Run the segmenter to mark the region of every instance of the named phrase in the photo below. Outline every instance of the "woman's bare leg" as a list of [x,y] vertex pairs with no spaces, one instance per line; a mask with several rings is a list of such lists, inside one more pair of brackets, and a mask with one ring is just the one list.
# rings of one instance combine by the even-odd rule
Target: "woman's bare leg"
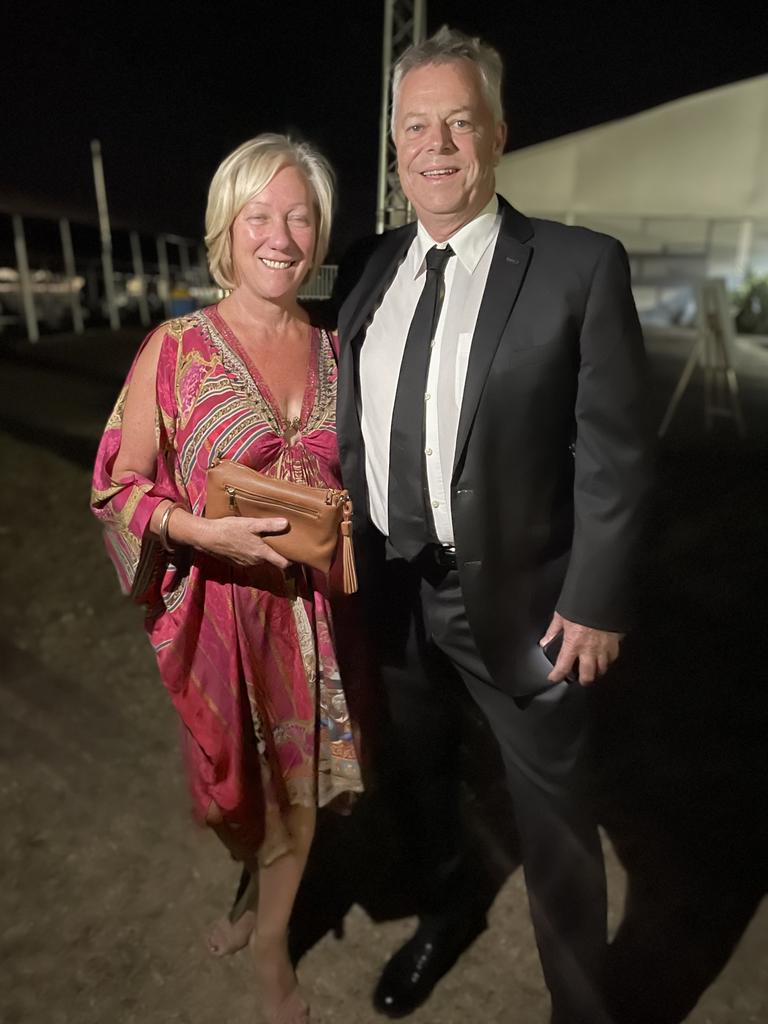
[[308,1019],[308,1008],[297,990],[297,980],[288,951],[288,927],[296,896],[306,864],[314,833],[316,813],[315,808],[295,806],[289,812],[288,825],[293,841],[293,849],[267,866],[258,868],[258,883],[259,895],[255,911],[255,922],[249,941],[260,985],[265,1018],[271,1024],[304,1024]]
[[243,868],[240,884],[232,907],[228,914],[214,923],[207,941],[209,951],[215,958],[233,954],[247,946],[256,921],[255,909],[258,897],[258,871],[249,872],[248,868]]

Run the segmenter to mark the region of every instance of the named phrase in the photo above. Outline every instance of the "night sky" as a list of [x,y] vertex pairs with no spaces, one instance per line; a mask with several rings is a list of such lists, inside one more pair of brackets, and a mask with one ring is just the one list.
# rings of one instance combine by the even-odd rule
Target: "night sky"
[[[207,184],[219,160],[238,143],[264,130],[293,130],[319,144],[338,170],[339,208],[333,244],[336,254],[353,239],[372,230],[374,223],[380,91],[382,0],[328,0],[324,2],[168,4],[42,4],[28,1],[6,3],[2,17],[0,132],[0,204],[49,204],[52,212],[95,214],[88,140],[101,138],[111,213],[116,224],[201,236]],[[510,130],[508,148],[516,148],[633,113],[659,103],[724,83],[768,72],[767,20],[761,3],[710,8],[704,3],[668,3],[659,8],[619,3],[492,2],[460,0],[428,0],[428,31],[445,22],[485,37],[499,48],[506,62],[505,103]]]

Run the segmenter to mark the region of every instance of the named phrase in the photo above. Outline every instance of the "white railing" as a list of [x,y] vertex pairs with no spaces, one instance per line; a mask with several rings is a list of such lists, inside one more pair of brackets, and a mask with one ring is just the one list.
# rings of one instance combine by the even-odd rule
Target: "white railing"
[[324,264],[319,267],[311,279],[300,290],[300,297],[306,299],[320,300],[330,298],[332,293],[339,266],[331,264]]

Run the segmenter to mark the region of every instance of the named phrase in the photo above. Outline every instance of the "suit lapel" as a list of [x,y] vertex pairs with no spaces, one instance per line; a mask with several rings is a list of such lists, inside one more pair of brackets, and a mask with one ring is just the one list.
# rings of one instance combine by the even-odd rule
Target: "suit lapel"
[[383,235],[382,241],[368,261],[362,276],[342,306],[339,317],[339,329],[343,344],[353,344],[366,322],[373,314],[396,272],[397,268],[416,232],[416,224]]
[[393,231],[384,235],[380,244],[369,258],[361,277],[344,302],[339,313],[340,356],[339,365],[339,382],[337,404],[337,419],[342,431],[362,444],[360,421],[360,401],[358,371],[358,363],[360,348],[364,338],[364,329],[370,321],[393,277],[402,258],[413,238],[416,229],[415,225],[409,225],[402,229]]
[[415,224],[387,233],[368,260],[360,278],[343,303],[339,312],[338,324],[340,347],[337,398],[337,424],[344,477],[360,510],[367,508],[368,504],[360,413],[359,372],[358,364],[360,349],[365,336],[365,328],[370,321],[393,277],[415,233]]
[[524,243],[533,235],[533,228],[529,220],[499,197],[502,221],[471,345],[456,441],[454,468],[454,477],[460,463],[488,374],[503,332],[513,308],[525,275],[532,252],[532,248]]

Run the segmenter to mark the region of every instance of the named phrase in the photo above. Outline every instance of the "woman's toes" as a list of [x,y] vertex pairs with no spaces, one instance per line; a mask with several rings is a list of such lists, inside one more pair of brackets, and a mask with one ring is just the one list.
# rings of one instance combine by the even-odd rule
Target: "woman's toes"
[[207,943],[209,951],[213,956],[220,957],[233,954],[244,948],[248,944],[255,922],[255,916],[253,911],[246,911],[233,923],[227,918],[223,918],[215,923],[208,937]]

